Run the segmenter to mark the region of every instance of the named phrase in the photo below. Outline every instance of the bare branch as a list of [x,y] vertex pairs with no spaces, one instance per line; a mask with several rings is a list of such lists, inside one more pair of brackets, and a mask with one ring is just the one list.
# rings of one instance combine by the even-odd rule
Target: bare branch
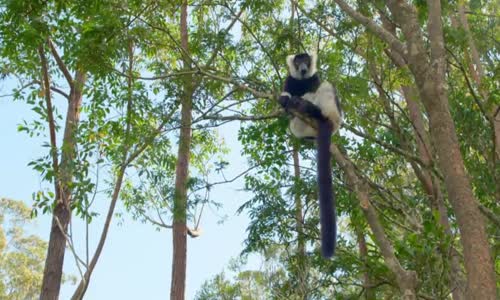
[[73,79],[70,73],[65,64],[62,60],[54,46],[50,38],[48,40],[48,44],[50,48],[51,52],[54,57],[59,68],[62,72],[67,81],[71,88],[73,85]]
[[[38,49],[39,54],[41,62],[43,82],[42,86],[44,93],[45,97],[45,101],[47,113],[47,121],[49,126],[50,144],[51,148],[52,166],[54,174],[54,187],[55,191],[56,201],[60,201],[60,185],[58,173],[59,173],[59,164],[57,150],[56,137],[55,120],[54,120],[52,104],[50,89],[50,80],[48,70],[48,65],[44,50],[43,45],[40,45]],[[64,234],[66,231],[60,231]]]
[[494,224],[499,228],[500,228],[500,217],[488,208],[485,206],[481,204],[478,204],[480,210],[483,214],[485,216]]
[[173,227],[172,225],[168,225],[163,222],[163,220],[159,220],[161,221],[159,222],[150,217],[146,214],[142,214],[142,215],[145,219],[153,224],[166,229],[172,229]]
[[61,223],[58,217],[56,215],[54,218],[59,229],[64,236],[65,239],[75,259],[75,261],[81,277],[84,278],[80,265],[81,264],[86,267],[88,266],[85,263],[77,254],[73,244],[68,236],[65,232]]

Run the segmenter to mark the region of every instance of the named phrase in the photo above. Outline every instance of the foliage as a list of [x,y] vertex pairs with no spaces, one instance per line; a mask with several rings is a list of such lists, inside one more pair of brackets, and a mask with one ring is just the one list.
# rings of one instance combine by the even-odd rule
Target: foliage
[[[120,198],[132,217],[160,228],[170,228],[177,157],[176,153],[180,120],[179,104],[185,71],[193,78],[193,114],[188,209],[189,221],[197,227],[205,205],[221,208],[225,202],[209,197],[213,185],[233,182],[223,173],[234,164],[225,157],[232,142],[222,141],[218,130],[227,122],[239,125],[238,140],[243,149],[240,164],[246,162],[248,169],[244,173],[244,188],[251,197],[238,211],[250,217],[243,254],[261,254],[266,264],[263,270],[243,270],[244,261],[236,262],[230,273],[222,272],[203,284],[197,299],[245,299],[292,298],[300,292],[312,299],[330,298],[357,299],[372,293],[375,299],[399,297],[398,281],[381,252],[377,239],[364,214],[355,190],[338,164],[333,164],[339,234],[338,252],[334,259],[325,262],[319,255],[315,149],[313,143],[296,140],[287,133],[287,120],[275,100],[286,75],[285,58],[288,53],[312,49],[318,50],[321,78],[336,84],[346,118],[342,130],[332,140],[353,163],[356,175],[367,185],[369,200],[402,269],[416,272],[418,279],[417,293],[424,298],[446,299],[451,292],[452,274],[463,274],[463,253],[455,213],[449,204],[442,172],[436,164],[435,141],[428,142],[430,162],[426,163],[418,145],[435,129],[429,127],[429,116],[423,113],[413,76],[407,66],[398,66],[390,58],[388,46],[351,18],[332,1],[190,1],[189,20],[190,70],[184,64],[178,27],[179,3],[175,1],[0,1],[0,76],[19,79],[19,85],[13,92],[13,98],[30,106],[37,118],[19,125],[19,131],[29,135],[47,137],[48,110],[40,84],[40,61],[37,51],[41,45],[49,55],[49,71],[52,82],[56,124],[59,136],[64,128],[65,95],[72,93],[46,40],[51,39],[71,73],[81,69],[87,74],[80,120],[75,135],[78,151],[71,164],[73,201],[71,205],[74,214],[89,222],[99,216],[92,208],[95,198],[112,195],[120,169],[127,170]],[[478,203],[494,215],[498,213],[500,168],[495,153],[495,134],[491,115],[500,105],[498,82],[498,4],[494,1],[470,1],[467,16],[470,32],[456,24],[462,0],[443,4],[442,16],[447,54],[447,92],[463,158]],[[35,213],[52,213],[55,195],[51,185],[59,176],[52,163],[52,147],[46,143],[46,152],[29,164],[45,180],[41,190],[33,193]],[[390,27],[396,23],[382,1],[347,1],[366,16]],[[484,74],[480,81],[475,79],[471,59],[470,39],[476,44]],[[416,7],[419,25],[426,32],[429,13],[426,1],[409,1]],[[423,132],[417,133],[405,92],[410,91],[423,122]],[[498,227],[492,221],[487,225],[494,257],[499,258]],[[431,177],[435,193],[440,195],[441,211],[426,188],[423,172]],[[298,151],[300,179],[294,172],[293,149]],[[55,152],[60,156],[66,146],[59,141]],[[21,252],[35,251],[39,244],[23,248]],[[458,269],[452,269],[452,256],[458,257]],[[402,40],[400,28],[394,27],[394,34]]]

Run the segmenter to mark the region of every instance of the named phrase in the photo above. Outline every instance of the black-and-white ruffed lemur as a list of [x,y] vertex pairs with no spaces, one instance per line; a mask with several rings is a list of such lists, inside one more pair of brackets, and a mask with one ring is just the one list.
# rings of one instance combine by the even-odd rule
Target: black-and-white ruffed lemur
[[[288,55],[287,60],[289,74],[284,84],[284,88],[279,98],[279,102],[287,112],[293,111],[298,112],[300,116],[293,116],[290,121],[289,129],[292,134],[299,138],[316,139],[317,149],[317,172],[319,196],[322,252],[324,257],[330,257],[335,253],[336,239],[336,223],[335,200],[332,184],[331,159],[330,147],[331,137],[338,129],[342,122],[342,112],[339,99],[333,85],[326,81],[321,82],[316,70],[316,54],[303,53],[295,55]],[[304,116],[317,122],[317,128],[315,128],[299,117]]]

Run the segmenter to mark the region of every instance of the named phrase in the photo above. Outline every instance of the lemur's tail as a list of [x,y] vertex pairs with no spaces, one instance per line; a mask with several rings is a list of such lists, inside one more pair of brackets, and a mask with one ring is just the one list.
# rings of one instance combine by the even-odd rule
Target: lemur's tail
[[336,224],[335,197],[333,191],[333,187],[331,167],[331,159],[330,146],[333,127],[329,121],[318,121],[317,152],[317,169],[319,196],[320,212],[321,235],[322,253],[324,257],[328,258],[334,255],[336,243]]

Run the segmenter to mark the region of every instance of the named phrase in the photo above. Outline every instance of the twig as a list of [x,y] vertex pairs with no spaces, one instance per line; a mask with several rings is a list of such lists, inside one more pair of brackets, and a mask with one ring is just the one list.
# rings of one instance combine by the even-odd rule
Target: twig
[[83,273],[80,266],[80,263],[87,268],[89,268],[88,267],[82,259],[80,259],[75,250],[72,243],[71,243],[70,239],[67,234],[66,234],[62,225],[60,222],[59,218],[55,215],[54,218],[59,229],[63,235],[73,255],[82,280],[85,280],[84,277]]

